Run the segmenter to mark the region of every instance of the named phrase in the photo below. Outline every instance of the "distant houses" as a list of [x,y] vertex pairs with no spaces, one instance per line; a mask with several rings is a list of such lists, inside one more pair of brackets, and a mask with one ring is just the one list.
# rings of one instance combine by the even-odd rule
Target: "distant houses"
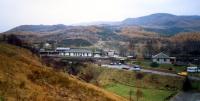
[[44,42],[42,43],[36,43],[34,44],[35,48],[37,48],[39,50],[40,56],[55,56],[72,57],[84,57],[101,58],[119,58],[120,56],[118,51],[117,50],[103,49],[99,49],[95,50],[86,48],[72,48],[60,47],[56,47],[58,46],[54,43],[56,42]]
[[152,61],[160,64],[174,64],[176,62],[176,58],[174,57],[170,57],[162,52],[156,55],[152,56]]

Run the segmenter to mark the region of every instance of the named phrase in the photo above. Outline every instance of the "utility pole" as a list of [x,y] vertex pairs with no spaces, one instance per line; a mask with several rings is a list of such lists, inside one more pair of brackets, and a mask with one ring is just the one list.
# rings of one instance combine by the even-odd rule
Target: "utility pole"
[[130,88],[129,95],[129,100],[132,101],[132,94],[133,92]]

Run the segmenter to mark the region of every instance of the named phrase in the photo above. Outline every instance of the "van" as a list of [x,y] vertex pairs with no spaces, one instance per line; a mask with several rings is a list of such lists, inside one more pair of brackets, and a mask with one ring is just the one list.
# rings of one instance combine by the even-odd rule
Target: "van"
[[199,69],[198,71],[198,67],[187,67],[187,72],[194,73],[200,71]]

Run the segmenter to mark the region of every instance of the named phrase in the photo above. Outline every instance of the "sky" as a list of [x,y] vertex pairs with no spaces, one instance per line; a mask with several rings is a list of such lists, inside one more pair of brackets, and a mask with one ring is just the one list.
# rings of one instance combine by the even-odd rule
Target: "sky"
[[119,21],[123,20],[127,18],[133,18],[151,14],[156,13],[169,13],[177,15],[200,15],[200,0],[0,0],[0,32],[3,32],[20,25],[36,25],[41,24],[48,25],[59,24],[63,24],[67,25],[87,22],[106,21]]

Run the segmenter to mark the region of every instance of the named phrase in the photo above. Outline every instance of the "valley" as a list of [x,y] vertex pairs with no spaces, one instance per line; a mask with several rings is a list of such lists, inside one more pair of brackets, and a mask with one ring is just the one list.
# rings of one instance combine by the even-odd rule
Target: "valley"
[[119,22],[110,22],[96,23],[89,25],[65,25],[61,24],[55,25],[22,25],[9,30],[0,34],[0,101],[8,100],[9,101],[22,100],[27,101],[31,100],[36,101],[122,101],[169,101],[175,97],[180,92],[185,92],[190,91],[199,92],[200,90],[199,72],[188,72],[188,67],[192,67],[199,68],[200,62],[200,34],[199,30],[200,16],[181,16],[163,13],[157,13],[146,16],[135,18],[129,18]]

